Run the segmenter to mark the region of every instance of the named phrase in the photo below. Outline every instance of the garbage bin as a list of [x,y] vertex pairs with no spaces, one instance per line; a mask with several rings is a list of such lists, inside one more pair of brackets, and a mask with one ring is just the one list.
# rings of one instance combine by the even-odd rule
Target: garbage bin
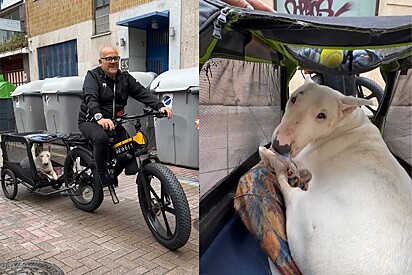
[[[142,129],[143,133],[148,137],[149,141],[148,143],[149,147],[156,147],[154,125],[153,117],[148,117],[150,118],[145,118],[141,119]],[[145,87],[148,88],[157,75],[156,73],[152,72],[128,72]],[[125,109],[126,114],[142,114],[143,112],[144,104],[130,97],[129,96],[127,105]],[[123,125],[131,136],[135,135],[135,130],[134,126],[129,123]]]
[[151,85],[151,89],[154,89],[165,104],[173,110],[173,117],[170,119],[158,119],[155,123],[156,143],[159,159],[163,162],[193,168],[199,168],[199,123],[199,78],[198,67],[185,69],[170,70],[161,74],[155,78]]
[[83,88],[84,77],[73,76],[75,77],[60,77],[47,79],[47,82],[42,86],[41,91],[44,109],[44,115],[46,119],[46,124],[48,132],[59,132],[68,134],[72,132],[79,132],[78,125],[78,116],[81,102],[83,95],[82,86]]
[[22,85],[17,87],[11,95],[13,99],[13,105],[17,131],[19,133],[28,132],[32,132],[40,130],[46,130],[46,126],[43,108],[41,93],[41,88],[46,80],[36,80]]
[[4,81],[3,75],[0,75],[0,132],[6,132],[15,130],[15,118],[13,108],[13,103],[12,99],[11,94],[17,87],[12,83]]

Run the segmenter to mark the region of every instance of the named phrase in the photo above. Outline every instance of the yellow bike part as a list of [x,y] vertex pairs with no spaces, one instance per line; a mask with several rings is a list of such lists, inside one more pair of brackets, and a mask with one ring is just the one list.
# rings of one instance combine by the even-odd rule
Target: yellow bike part
[[137,132],[136,135],[123,141],[117,143],[112,147],[115,148],[116,148],[123,145],[128,143],[132,141],[134,141],[139,144],[142,145],[146,144],[145,143],[144,137],[142,132]]

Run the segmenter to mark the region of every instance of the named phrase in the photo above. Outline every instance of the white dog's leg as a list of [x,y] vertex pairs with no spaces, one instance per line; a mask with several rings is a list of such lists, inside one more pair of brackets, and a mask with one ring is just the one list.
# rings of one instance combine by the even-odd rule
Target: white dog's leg
[[52,169],[51,174],[53,180],[57,180],[58,178],[58,177],[55,171]]

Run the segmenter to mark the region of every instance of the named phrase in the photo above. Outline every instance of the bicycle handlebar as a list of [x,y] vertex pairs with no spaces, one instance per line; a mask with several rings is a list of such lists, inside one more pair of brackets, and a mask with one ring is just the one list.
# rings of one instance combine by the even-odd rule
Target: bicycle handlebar
[[115,124],[115,125],[119,125],[131,120],[135,120],[141,118],[150,116],[154,116],[160,118],[167,117],[167,113],[166,112],[162,113],[158,111],[144,108],[143,110],[144,112],[143,114],[139,114],[131,115],[130,116],[126,115],[120,117],[113,120]]

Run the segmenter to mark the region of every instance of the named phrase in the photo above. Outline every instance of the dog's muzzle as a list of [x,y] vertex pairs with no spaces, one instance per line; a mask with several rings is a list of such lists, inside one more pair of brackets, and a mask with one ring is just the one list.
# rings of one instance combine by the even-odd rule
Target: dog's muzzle
[[278,140],[276,139],[275,138],[272,142],[272,147],[274,150],[276,152],[282,155],[286,155],[290,153],[291,149],[291,146],[288,144],[284,145],[280,145]]

